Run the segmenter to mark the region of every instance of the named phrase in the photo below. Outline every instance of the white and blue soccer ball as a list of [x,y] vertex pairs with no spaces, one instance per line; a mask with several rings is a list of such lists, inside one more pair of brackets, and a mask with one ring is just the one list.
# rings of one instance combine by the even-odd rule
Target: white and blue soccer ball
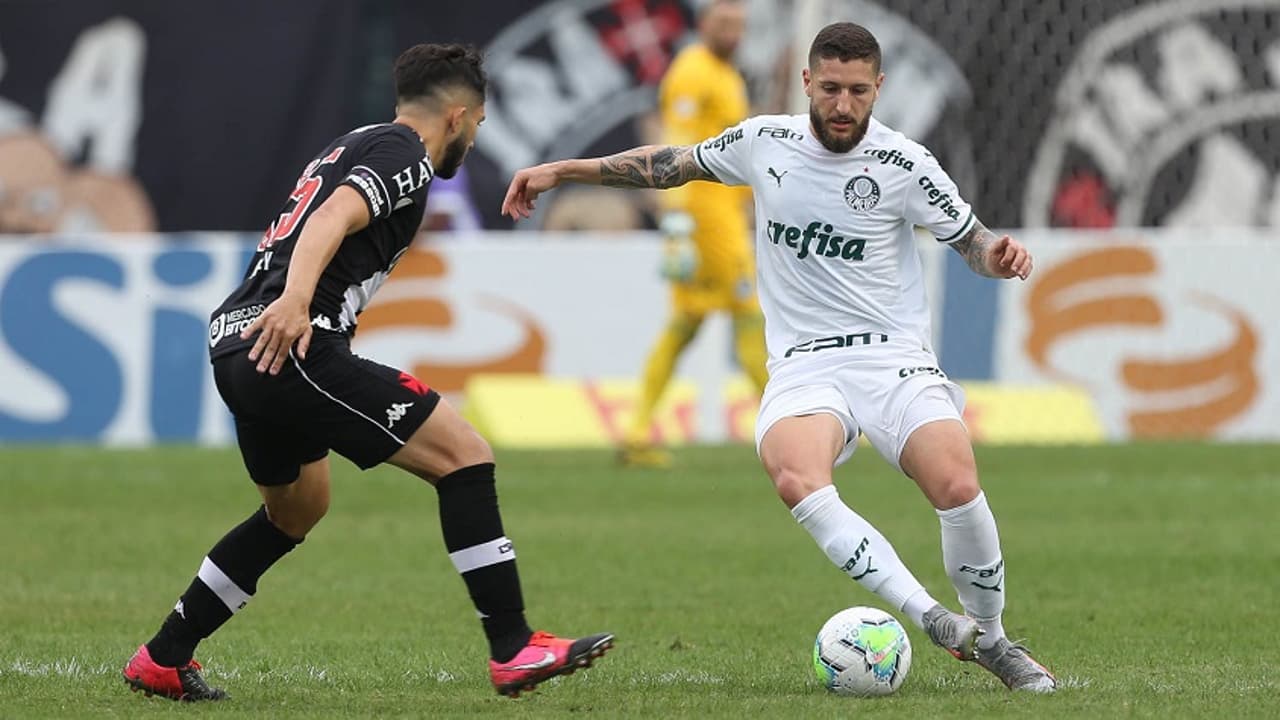
[[813,665],[819,681],[829,690],[840,695],[865,696],[880,696],[892,694],[902,685],[910,670],[912,657],[910,641],[903,627],[893,616],[879,609],[859,606],[842,610],[831,617],[818,632],[813,649]]

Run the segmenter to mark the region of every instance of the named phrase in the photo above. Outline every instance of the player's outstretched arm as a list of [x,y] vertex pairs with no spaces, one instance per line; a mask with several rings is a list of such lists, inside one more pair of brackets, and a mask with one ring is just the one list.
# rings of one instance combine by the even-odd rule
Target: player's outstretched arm
[[1033,268],[1032,258],[1028,250],[1020,243],[1008,235],[998,237],[988,229],[976,218],[972,229],[961,238],[951,243],[951,247],[963,257],[974,272],[988,277],[1004,279],[1016,277],[1026,281]]
[[697,161],[695,155],[696,146],[651,145],[638,147],[606,157],[557,161],[520,170],[513,177],[502,206],[502,213],[515,219],[529,217],[535,206],[535,199],[539,194],[565,183],[593,184],[625,188],[651,188],[662,189],[680,186],[693,180],[718,180]]
[[718,180],[696,160],[696,145],[680,146],[643,146],[600,159],[601,184],[616,187],[649,188],[665,189],[683,185],[693,180]]

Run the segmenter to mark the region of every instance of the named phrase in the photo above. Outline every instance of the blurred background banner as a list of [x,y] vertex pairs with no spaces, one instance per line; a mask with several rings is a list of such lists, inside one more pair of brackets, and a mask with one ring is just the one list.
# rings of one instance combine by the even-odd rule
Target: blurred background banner
[[[234,0],[211,4],[65,0],[53,3],[0,3],[0,229],[7,232],[109,230],[260,230],[315,149],[351,127],[392,117],[391,63],[399,50],[419,41],[468,41],[486,50],[491,81],[487,122],[464,175],[437,188],[431,227],[508,229],[497,208],[514,168],[567,155],[607,153],[654,139],[655,87],[675,52],[690,39],[695,2],[676,0],[494,0],[482,3],[364,2],[356,0]],[[1145,0],[950,3],[946,0],[748,0],[749,29],[738,57],[756,112],[804,111],[796,60],[818,27],[832,20],[855,20],[872,28],[884,46],[886,81],[876,112],[881,119],[931,147],[990,226],[1153,226],[1274,225],[1280,222],[1280,139],[1280,4],[1273,0]],[[649,198],[581,187],[547,198],[534,225],[554,229],[632,229],[652,226]]]
[[[989,442],[1071,442],[1154,437],[1280,439],[1280,387],[1269,370],[1280,366],[1280,292],[1272,277],[1280,261],[1280,238],[1272,231],[1237,231],[1229,241],[1208,241],[1193,231],[1155,229],[1141,232],[1025,231],[1022,238],[1037,255],[1037,271],[1028,283],[1002,283],[993,305],[968,305],[948,287],[952,275],[940,268],[959,259],[938,245],[923,245],[931,296],[963,307],[934,328],[943,367],[989,364],[989,376],[959,378],[971,389],[966,418],[977,439]],[[585,243],[575,234],[494,233],[477,241],[419,245],[408,253],[360,321],[355,351],[405,369],[458,400],[497,445],[612,445],[637,393],[634,378],[650,337],[665,321],[667,289],[651,268],[659,263],[659,246],[646,234],[624,236],[607,243]],[[208,313],[242,276],[252,236],[208,233],[170,236],[135,236],[104,244],[97,236],[0,241],[0,401],[0,442],[73,440],[132,445],[163,441],[226,443],[231,429],[207,368]],[[668,443],[751,440],[756,404],[730,356],[727,323],[708,325],[679,365],[682,382],[671,388],[653,431]],[[969,324],[964,314],[996,321]]]
[[[564,156],[608,153],[657,139],[656,87],[675,53],[691,40],[697,3],[690,0],[496,0],[480,3],[338,0],[231,1],[213,4],[67,0],[0,3],[0,371],[9,389],[0,398],[0,441],[73,439],[130,444],[172,439],[224,443],[230,432],[206,368],[207,314],[241,275],[247,253],[317,148],[354,126],[391,119],[394,99],[390,68],[398,52],[417,42],[466,41],[485,50],[490,81],[486,123],[462,173],[433,183],[419,247],[405,259],[361,324],[360,351],[414,371],[446,392],[487,397],[492,378],[553,379],[588,412],[592,442],[614,442],[614,414],[626,412],[640,367],[669,303],[656,271],[655,194],[579,186],[550,193],[517,232],[497,209],[515,168]],[[955,254],[923,242],[936,344],[949,375],[972,383],[970,427],[1027,429],[1025,417],[993,408],[1025,388],[1075,388],[1086,395],[1097,426],[1066,423],[1078,437],[1278,437],[1280,406],[1264,369],[1277,367],[1274,283],[1280,207],[1280,0],[1145,0],[953,3],[946,0],[748,0],[748,31],[737,56],[755,112],[805,112],[798,66],[815,31],[832,20],[867,24],[883,44],[886,79],[875,115],[932,148],[988,226],[1010,229],[1038,255],[1031,283],[997,283],[975,276]],[[748,438],[751,432],[724,325],[713,318],[703,330],[653,431],[673,441]],[[1112,233],[1058,234],[1061,227]],[[991,442],[1010,435],[974,429]],[[524,398],[551,391],[535,382]]]
[[212,384],[207,348],[209,313],[238,282],[253,248],[240,239],[210,234],[206,236],[130,237],[111,242],[94,239],[48,238],[0,241],[0,374],[7,388],[0,401],[0,439],[7,441],[74,441],[137,444],[163,440],[220,442],[231,438],[225,409]]
[[106,231],[262,229],[281,204],[303,163],[350,122],[359,35],[349,31],[360,23],[357,5],[343,0],[193,3],[107,1],[103,2],[0,2],[0,232]]
[[1059,382],[1086,389],[1094,399],[1110,438],[1206,437],[1255,440],[1280,438],[1280,392],[1273,372],[1280,367],[1280,288],[1274,280],[1274,269],[1280,266],[1280,235],[1273,231],[1238,229],[1208,239],[1197,229],[1151,230],[1058,236],[1049,231],[1026,231],[1021,237],[1036,254],[1037,271],[1027,283],[1002,283],[999,326],[995,344],[995,379],[1003,383]]
[[[230,424],[208,370],[209,312],[241,281],[256,235],[206,233],[170,236],[134,236],[103,243],[100,236],[21,238],[0,236],[0,373],[7,391],[0,395],[0,441],[78,441],[136,445],[165,440],[221,443],[230,440]],[[631,375],[649,337],[664,321],[666,290],[656,273],[633,271],[657,266],[660,248],[649,236],[616,238],[614,242],[590,244],[548,236],[535,243],[519,233],[503,233],[487,242],[446,244],[441,251],[420,247],[406,254],[372,306],[361,316],[355,351],[411,371],[444,393],[459,394],[472,374],[511,373],[582,378]],[[715,354],[717,368],[728,368],[729,356]]]

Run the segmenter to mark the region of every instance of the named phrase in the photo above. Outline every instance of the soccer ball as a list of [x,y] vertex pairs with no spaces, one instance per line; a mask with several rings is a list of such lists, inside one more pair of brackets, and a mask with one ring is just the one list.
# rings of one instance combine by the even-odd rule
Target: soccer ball
[[912,652],[909,639],[902,625],[890,614],[872,607],[852,607],[836,613],[819,630],[813,647],[813,665],[819,681],[829,690],[839,695],[880,696],[891,694],[901,686],[911,667]]

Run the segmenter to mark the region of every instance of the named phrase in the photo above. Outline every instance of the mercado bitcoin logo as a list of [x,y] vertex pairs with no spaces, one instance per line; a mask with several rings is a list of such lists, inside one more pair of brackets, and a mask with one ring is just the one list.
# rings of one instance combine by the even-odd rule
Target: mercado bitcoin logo
[[[1045,373],[1072,384],[1089,385],[1097,381],[1053,361],[1052,349],[1069,338],[1084,333],[1100,334],[1124,329],[1136,344],[1138,330],[1170,332],[1179,314],[1200,310],[1210,319],[1208,329],[1226,329],[1228,341],[1176,354],[1170,352],[1133,354],[1127,350],[1118,360],[1118,380],[1126,395],[1124,420],[1132,437],[1204,437],[1246,412],[1258,399],[1261,387],[1255,366],[1259,348],[1258,334],[1243,312],[1210,296],[1185,292],[1174,302],[1164,302],[1154,293],[1155,281],[1144,288],[1142,281],[1167,280],[1159,272],[1156,256],[1146,248],[1120,245],[1076,255],[1044,271],[1028,295],[1029,332],[1024,345],[1028,358]],[[1197,332],[1191,339],[1199,346],[1201,338]]]

